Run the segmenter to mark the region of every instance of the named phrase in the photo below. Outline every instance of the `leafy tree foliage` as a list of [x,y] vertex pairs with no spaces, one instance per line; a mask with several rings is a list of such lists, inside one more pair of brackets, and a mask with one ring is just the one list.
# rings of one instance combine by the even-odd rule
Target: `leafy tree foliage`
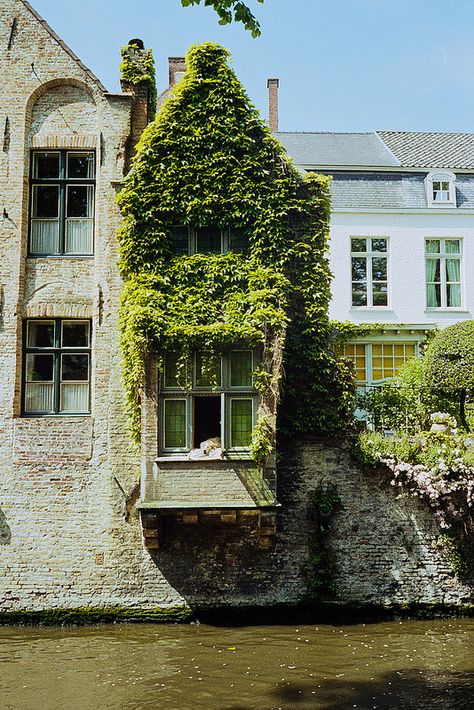
[[474,320],[458,322],[444,329],[434,338],[425,355],[425,376],[428,387],[433,391],[458,402],[459,408],[459,418],[464,428],[469,431],[465,408],[467,400],[474,395]]
[[[246,30],[250,31],[251,35],[254,37],[260,36],[261,33],[259,24],[255,17],[246,3],[241,0],[180,0],[183,7],[202,4],[212,7],[218,15],[220,19],[219,24],[225,25],[233,21],[242,23]],[[257,2],[263,3],[265,0],[257,0]]]

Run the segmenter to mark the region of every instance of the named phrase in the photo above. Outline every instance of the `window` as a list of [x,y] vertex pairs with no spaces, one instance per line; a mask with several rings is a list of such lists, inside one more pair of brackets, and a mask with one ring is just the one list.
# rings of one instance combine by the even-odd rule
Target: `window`
[[351,238],[352,306],[360,307],[361,306],[376,307],[388,305],[387,249],[387,238],[356,238]]
[[441,239],[425,239],[426,281],[426,302],[428,308],[461,308],[461,239]]
[[95,164],[93,152],[58,151],[36,151],[32,153],[30,219],[29,252],[31,256],[52,255],[88,255],[93,253],[94,191]]
[[355,368],[356,384],[360,386],[371,385],[397,376],[402,365],[409,359],[418,355],[418,342],[395,341],[389,342],[360,343],[362,344],[346,343],[336,347],[336,354],[351,359]]
[[217,227],[205,227],[195,228],[184,225],[178,225],[170,227],[170,245],[171,251],[174,256],[179,256],[198,253],[211,254],[224,254],[230,252],[241,253],[245,252],[248,246],[248,236],[245,230],[235,229],[221,229]]
[[428,206],[437,207],[451,207],[456,206],[456,190],[455,186],[456,176],[450,171],[442,172],[433,172],[428,175],[425,180],[425,185],[427,197],[427,202]]
[[24,337],[24,389],[23,412],[29,414],[76,413],[89,413],[90,406],[90,320],[43,319],[26,321]]
[[221,447],[229,451],[244,451],[250,447],[255,417],[257,397],[253,382],[254,354],[252,350],[233,350],[225,356],[202,352],[195,353],[191,362],[181,363],[176,352],[165,355],[162,380],[160,449],[165,453],[187,452],[200,447],[201,442],[210,439],[220,439]]

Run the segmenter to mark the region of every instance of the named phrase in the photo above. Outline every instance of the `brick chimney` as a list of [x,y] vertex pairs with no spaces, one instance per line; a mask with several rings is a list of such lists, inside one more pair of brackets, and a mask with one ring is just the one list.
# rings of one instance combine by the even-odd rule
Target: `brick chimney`
[[186,71],[185,58],[183,57],[168,57],[169,71],[169,86],[172,86],[178,82]]
[[121,87],[123,92],[131,94],[133,98],[132,107],[130,140],[127,152],[129,162],[134,152],[134,148],[150,119],[149,113],[150,83],[148,79],[136,81],[135,77],[146,76],[148,71],[146,61],[149,50],[146,50],[141,39],[136,38],[129,41],[128,45],[122,48],[121,81]]
[[270,78],[267,80],[268,96],[268,123],[272,131],[278,131],[278,100],[279,78]]

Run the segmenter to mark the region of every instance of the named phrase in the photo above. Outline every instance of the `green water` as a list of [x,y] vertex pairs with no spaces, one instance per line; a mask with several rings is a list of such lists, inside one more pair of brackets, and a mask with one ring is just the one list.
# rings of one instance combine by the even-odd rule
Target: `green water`
[[124,625],[77,628],[34,628],[0,627],[0,710],[192,710],[269,710],[281,708],[299,710],[343,710],[351,708],[395,710],[399,708],[474,710],[474,622],[468,620],[415,622],[410,621],[348,626],[312,625],[297,626],[215,627],[204,625]]

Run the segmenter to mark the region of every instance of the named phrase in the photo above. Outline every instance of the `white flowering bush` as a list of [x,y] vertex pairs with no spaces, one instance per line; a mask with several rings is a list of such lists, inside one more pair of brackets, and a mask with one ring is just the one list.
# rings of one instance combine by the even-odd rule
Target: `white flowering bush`
[[388,439],[376,432],[368,432],[360,435],[356,449],[356,457],[360,463],[372,465],[384,465],[391,473],[391,485],[399,489],[401,494],[409,494],[424,500],[429,504],[442,528],[458,530],[463,537],[468,535],[473,526],[474,502],[474,451],[466,447],[462,438],[437,432],[426,432],[412,437],[406,436],[393,439]]

